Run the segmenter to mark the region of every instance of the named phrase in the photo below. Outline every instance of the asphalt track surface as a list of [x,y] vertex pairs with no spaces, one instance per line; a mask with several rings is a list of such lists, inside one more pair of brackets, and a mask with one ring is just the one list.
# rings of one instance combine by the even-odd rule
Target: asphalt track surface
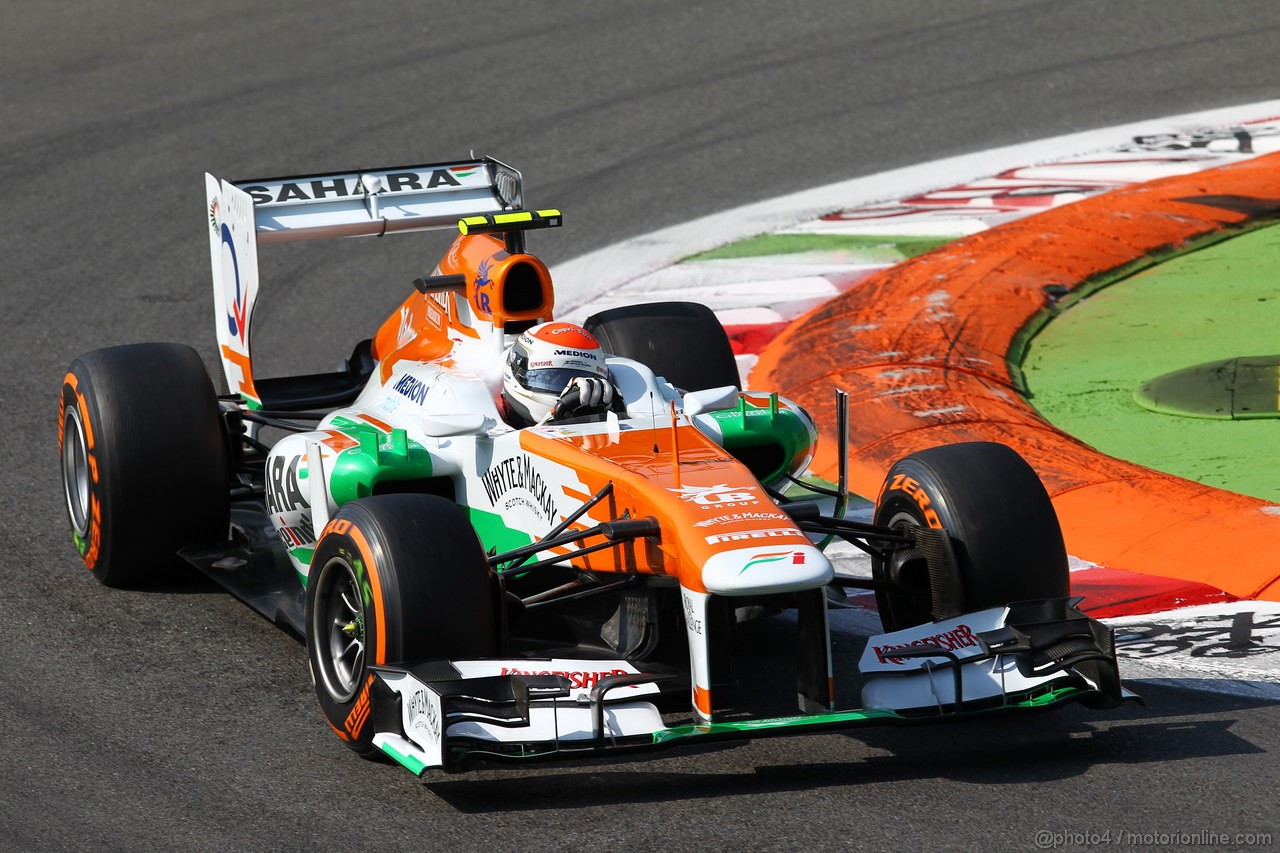
[[[9,849],[600,848],[1035,848],[1038,833],[1276,831],[1280,710],[1272,704],[1144,684],[1151,706],[1100,714],[1076,709],[1018,721],[784,739],[636,764],[478,773],[422,788],[400,769],[354,759],[320,721],[300,646],[203,581],[178,576],[166,590],[122,592],[99,588],[72,553],[57,476],[54,412],[59,382],[73,356],[93,347],[138,340],[188,340],[214,363],[201,171],[234,178],[449,159],[477,149],[525,169],[527,199],[566,210],[567,227],[533,244],[553,264],[623,238],[768,197],[931,159],[1100,126],[1275,97],[1280,83],[1274,60],[1280,6],[1259,2],[1070,2],[646,3],[305,3],[15,2],[0,5],[0,224],[5,280],[0,292],[7,366],[0,379],[8,426],[0,438],[6,473],[0,491],[4,641],[0,645],[0,847]],[[407,237],[265,250],[255,340],[268,373],[329,367],[373,327],[433,262],[444,239]]]

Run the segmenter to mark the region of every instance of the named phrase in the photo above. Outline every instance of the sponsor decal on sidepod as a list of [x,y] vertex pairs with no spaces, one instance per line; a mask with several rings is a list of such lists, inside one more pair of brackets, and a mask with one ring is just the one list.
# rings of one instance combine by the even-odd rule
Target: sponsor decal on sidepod
[[393,386],[395,391],[420,406],[424,404],[428,389],[427,385],[414,377],[406,374]]
[[494,463],[480,478],[490,502],[496,507],[509,490],[520,490],[528,493],[533,500],[530,506],[538,511],[547,519],[559,517],[550,487],[534,464],[533,458],[526,453],[519,456],[507,458]]
[[298,466],[302,456],[295,456],[288,460],[283,456],[274,456],[270,461],[265,484],[267,511],[273,514],[292,512],[300,508],[309,508],[310,504],[300,487],[298,481]]

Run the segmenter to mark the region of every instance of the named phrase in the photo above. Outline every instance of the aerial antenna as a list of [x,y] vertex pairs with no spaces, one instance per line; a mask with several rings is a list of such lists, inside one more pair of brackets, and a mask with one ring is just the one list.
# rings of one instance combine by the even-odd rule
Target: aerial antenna
[[681,488],[680,467],[678,440],[677,417],[675,400],[670,400],[671,425],[673,473],[674,473],[675,485],[677,489]]
[[[656,428],[656,405],[654,401],[654,392],[651,388],[648,392],[648,396],[651,410],[651,420]],[[655,432],[655,441],[652,453],[657,454],[660,452]]]

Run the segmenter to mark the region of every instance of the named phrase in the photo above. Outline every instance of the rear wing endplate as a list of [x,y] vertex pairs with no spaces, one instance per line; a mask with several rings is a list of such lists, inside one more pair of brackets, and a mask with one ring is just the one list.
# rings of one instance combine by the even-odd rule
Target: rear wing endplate
[[521,172],[488,157],[458,162],[359,170],[347,172],[233,181],[225,181],[205,173],[217,336],[228,388],[256,407],[261,400],[253,384],[249,332],[258,289],[257,244],[362,236],[457,227],[460,219],[501,213],[523,207]]

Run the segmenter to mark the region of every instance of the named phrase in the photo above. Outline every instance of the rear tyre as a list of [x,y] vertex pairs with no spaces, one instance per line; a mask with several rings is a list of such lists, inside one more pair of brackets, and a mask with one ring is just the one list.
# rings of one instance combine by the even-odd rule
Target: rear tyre
[[874,518],[877,525],[899,528],[942,528],[949,536],[949,559],[942,561],[942,571],[930,573],[921,550],[899,550],[889,561],[873,560],[873,576],[880,581],[898,580],[892,587],[877,590],[877,602],[886,632],[1016,601],[1068,596],[1069,592],[1067,557],[1058,520],[1045,488],[1032,468],[1012,449],[997,443],[975,442],[934,447],[905,457],[891,468],[880,491]]
[[354,501],[343,506],[322,532],[311,563],[305,603],[308,654],[321,710],[338,736],[354,751],[365,757],[376,757],[370,693],[374,678],[369,666],[439,659],[469,659],[496,654],[497,626],[489,563],[465,512],[454,503],[432,495],[390,494]]
[[710,309],[698,303],[684,302],[661,302],[613,308],[593,315],[586,320],[584,327],[597,337],[607,353],[641,362],[678,388],[688,391],[741,384],[734,354],[722,325]]
[[184,547],[214,544],[227,538],[229,521],[229,466],[218,403],[203,362],[192,348],[179,344],[147,343],[96,350],[75,360],[63,381],[59,409],[59,445],[63,486],[74,541],[82,559],[98,580],[109,586],[153,583],[165,578],[177,562],[176,552]]

